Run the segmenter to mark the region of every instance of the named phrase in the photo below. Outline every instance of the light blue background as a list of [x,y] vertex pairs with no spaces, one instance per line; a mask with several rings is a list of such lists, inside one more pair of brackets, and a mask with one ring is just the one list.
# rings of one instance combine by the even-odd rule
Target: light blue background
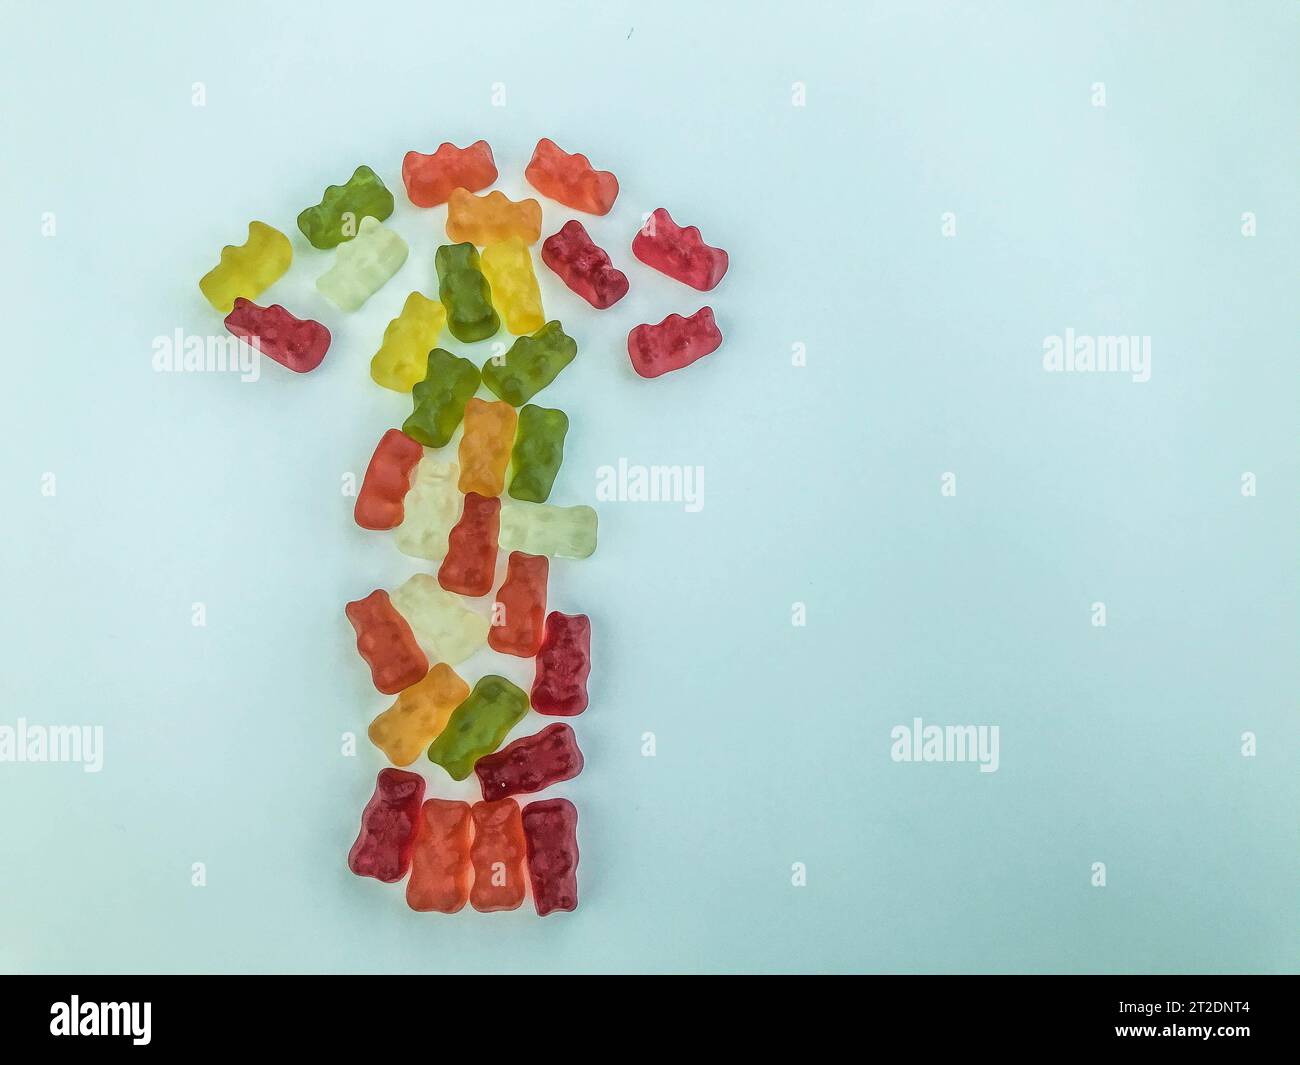
[[[0,391],[5,538],[1,722],[103,724],[105,768],[0,764],[0,967],[17,971],[1295,971],[1298,953],[1296,239],[1297,8],[1292,4],[666,4],[419,3],[275,6],[4,4],[4,387]],[[399,166],[405,150],[488,138],[511,195],[541,134],[617,172],[623,188],[615,213],[588,226],[632,277],[633,296],[600,317],[542,271],[545,301],[581,343],[580,359],[541,397],[574,421],[555,501],[595,503],[595,469],[618,462],[703,465],[706,507],[601,503],[601,546],[593,559],[553,566],[551,606],[591,614],[596,636],[591,710],[575,722],[588,768],[561,791],[580,806],[582,906],[575,915],[415,915],[397,888],[351,877],[343,861],[381,761],[363,729],[389,701],[371,690],[341,606],[416,569],[385,537],[359,531],[339,486],[408,404],[369,383],[367,360],[410,289],[431,289],[443,214],[405,204]],[[266,363],[262,381],[152,371],[154,336],[221,329],[194,283],[255,216],[294,236],[295,267],[266,297],[329,324],[336,342],[320,371],[298,378]],[[365,161],[400,199],[392,224],[412,243],[409,263],[359,314],[340,315],[311,286],[332,260],[296,233],[295,214]],[[639,266],[627,250],[642,213],[662,205],[731,252],[731,274],[706,299]],[[626,329],[710,302],[727,337],[722,351],[688,371],[646,383],[626,363]],[[1065,330],[1152,336],[1152,381],[1044,374],[1042,340]],[[1001,769],[892,763],[888,731],[912,720],[1000,725]],[[465,672],[529,670],[484,652]],[[471,795],[428,766],[433,794]],[[546,202],[546,234],[572,215]],[[1240,756],[1244,731],[1258,734],[1258,757]],[[943,472],[957,473],[958,496],[940,497]],[[208,887],[190,886],[194,861],[207,863]],[[347,730],[361,738],[356,758],[339,754]],[[1258,476],[1258,497],[1240,495],[1242,472]],[[807,628],[791,627],[793,602],[807,603]]]

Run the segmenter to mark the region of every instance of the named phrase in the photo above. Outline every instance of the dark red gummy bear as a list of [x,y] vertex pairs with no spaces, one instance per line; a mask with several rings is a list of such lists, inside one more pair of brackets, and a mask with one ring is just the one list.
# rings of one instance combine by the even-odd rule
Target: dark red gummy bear
[[579,857],[576,836],[577,810],[568,799],[558,798],[530,803],[523,809],[522,817],[531,886],[535,908],[540,917],[557,910],[570,911],[577,909],[578,893],[576,873]]
[[331,342],[331,332],[322,324],[314,320],[297,318],[279,304],[263,308],[244,298],[237,297],[230,312],[224,320],[224,325],[230,333],[247,342],[259,352],[295,372],[304,373],[314,369],[322,362]]
[[553,611],[547,618],[544,640],[536,658],[536,673],[530,696],[532,707],[540,713],[555,716],[574,716],[583,712],[589,703],[586,684],[590,671],[590,619],[585,615],[568,615]]
[[446,590],[473,597],[487,595],[492,589],[498,546],[501,499],[470,492],[465,495],[462,516],[448,534],[448,550],[438,572],[438,582]]
[[628,292],[629,284],[625,274],[613,266],[610,257],[605,251],[594,244],[581,222],[572,219],[542,244],[542,260],[567,286],[597,309],[605,309],[617,302]]
[[385,882],[394,882],[402,878],[410,868],[414,843],[418,832],[420,810],[426,783],[421,775],[394,768],[385,768],[379,772],[374,793],[363,811],[359,835],[348,855],[348,865],[352,872],[360,876],[369,876]]
[[721,281],[728,268],[727,252],[704,243],[699,230],[695,226],[679,227],[664,208],[655,210],[635,236],[632,245],[633,254],[645,264],[700,291],[712,290]]
[[656,325],[638,325],[628,335],[628,351],[634,369],[642,377],[653,378],[689,365],[716,350],[722,344],[722,335],[715,321],[711,307],[705,306],[686,319],[673,313]]
[[475,763],[474,770],[480,780],[484,800],[491,801],[519,794],[538,792],[553,784],[577,777],[585,764],[573,730],[567,723],[553,723],[535,734],[514,741],[496,753],[482,757]]

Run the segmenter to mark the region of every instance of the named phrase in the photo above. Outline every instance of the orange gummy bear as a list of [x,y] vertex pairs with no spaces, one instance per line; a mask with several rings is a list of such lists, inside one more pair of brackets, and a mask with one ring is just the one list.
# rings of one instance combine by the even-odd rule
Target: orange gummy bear
[[438,663],[417,683],[401,691],[395,703],[375,718],[369,727],[368,735],[372,743],[383,751],[394,765],[407,766],[413,763],[442,731],[455,708],[468,697],[470,690],[466,682],[446,663]]
[[402,176],[409,198],[414,205],[421,207],[432,207],[446,202],[454,189],[461,188],[476,192],[488,187],[497,179],[498,173],[490,146],[482,139],[463,149],[448,142],[444,143],[431,156],[410,150],[403,159]]
[[513,798],[475,803],[471,811],[475,829],[474,840],[470,855],[474,870],[474,877],[470,900],[474,909],[483,912],[515,909],[521,905],[525,894],[524,860],[526,851],[520,808]]
[[463,435],[459,448],[460,473],[458,487],[463,494],[474,493],[487,497],[498,497],[501,493],[516,431],[517,413],[511,405],[502,401],[488,401],[473,396],[465,406]]
[[505,241],[511,238],[518,238],[531,245],[539,239],[541,227],[541,206],[534,198],[512,201],[500,191],[494,191],[485,196],[476,196],[461,187],[452,191],[448,200],[447,237],[455,243],[470,243],[480,247]]
[[455,913],[463,907],[469,896],[471,876],[470,851],[470,807],[466,802],[436,799],[428,799],[422,807],[418,827],[418,834],[413,848],[411,872],[406,891],[407,903],[414,911]]
[[541,194],[574,209],[597,215],[605,215],[611,210],[619,191],[618,180],[612,172],[595,170],[586,155],[566,153],[548,138],[541,138],[525,171],[526,180]]

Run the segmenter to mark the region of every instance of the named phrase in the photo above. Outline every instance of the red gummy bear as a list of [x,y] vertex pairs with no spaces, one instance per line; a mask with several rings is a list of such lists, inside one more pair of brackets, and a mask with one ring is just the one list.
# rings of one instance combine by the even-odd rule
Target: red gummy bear
[[469,596],[484,596],[492,589],[498,547],[500,499],[470,492],[465,495],[462,516],[448,534],[448,550],[438,572],[438,582],[446,590]]
[[371,668],[373,685],[383,694],[396,694],[424,678],[429,669],[429,664],[408,623],[391,603],[387,591],[377,590],[363,599],[347,603],[344,612],[356,631],[358,652]]
[[418,207],[432,207],[446,202],[455,188],[463,188],[473,193],[488,187],[497,179],[498,173],[490,147],[485,140],[479,140],[463,150],[448,142],[443,143],[431,156],[410,150],[403,159],[402,176],[411,202]]
[[605,251],[594,244],[581,222],[572,219],[542,244],[542,260],[567,286],[597,309],[605,309],[617,302],[628,292],[629,286],[626,275],[612,265],[611,259]]
[[474,770],[479,779],[484,799],[495,800],[515,795],[540,791],[553,784],[577,777],[585,764],[573,730],[567,723],[553,723],[534,735],[515,740],[497,752],[480,758],[475,764]]
[[577,810],[568,799],[558,798],[533,802],[524,808],[522,816],[530,878],[535,907],[539,916],[544,916],[556,910],[571,911],[577,908],[578,896],[576,873],[579,857],[576,838]]
[[585,155],[566,153],[548,138],[541,138],[525,171],[526,180],[543,195],[569,207],[597,215],[605,215],[610,211],[619,191],[618,181],[612,172],[595,170]]
[[547,618],[545,636],[536,660],[536,671],[530,698],[532,707],[540,713],[555,716],[575,716],[583,712],[589,703],[586,684],[590,671],[590,619],[585,615],[569,615],[553,611]]
[[537,654],[543,638],[549,562],[545,556],[537,556],[515,551],[509,555],[506,577],[498,591],[496,601],[503,614],[501,623],[492,625],[488,637],[489,646],[497,652],[530,659]]
[[689,365],[716,350],[722,343],[722,335],[716,324],[711,308],[706,306],[687,318],[672,313],[657,325],[639,324],[628,335],[627,347],[633,367],[639,375],[645,378],[653,378]]
[[374,793],[363,811],[359,834],[349,853],[348,864],[353,873],[391,883],[401,879],[410,868],[413,848],[419,825],[419,814],[426,781],[418,774],[394,768],[385,768],[379,772]]
[[401,524],[404,518],[404,497],[409,489],[412,471],[423,456],[423,446],[397,429],[390,429],[384,435],[376,447],[368,466],[354,507],[354,517],[357,524],[363,528],[374,530],[392,529]]
[[297,318],[280,305],[262,307],[242,297],[237,297],[230,312],[223,322],[228,331],[271,359],[297,373],[309,372],[320,365],[330,345],[331,335],[327,327],[314,320]]
[[706,245],[697,227],[679,227],[664,208],[655,210],[635,236],[632,245],[633,254],[645,264],[700,291],[712,290],[721,280],[728,269],[728,255],[724,250]]

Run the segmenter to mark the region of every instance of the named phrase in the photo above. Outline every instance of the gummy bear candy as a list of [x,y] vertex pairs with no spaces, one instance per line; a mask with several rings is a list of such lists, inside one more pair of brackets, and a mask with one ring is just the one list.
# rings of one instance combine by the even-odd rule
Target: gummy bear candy
[[409,250],[405,241],[397,234],[368,215],[362,220],[356,237],[337,248],[334,265],[317,279],[316,288],[337,307],[345,311],[357,310],[397,272],[406,260]]
[[611,172],[594,170],[586,155],[566,153],[548,138],[541,138],[525,171],[525,179],[543,195],[574,209],[597,215],[605,215],[611,209],[619,191],[617,179]]
[[475,803],[471,811],[475,830],[471,854],[474,876],[470,899],[475,910],[482,912],[513,910],[522,904],[525,894],[524,860],[526,852],[520,808],[513,799]]
[[521,501],[505,502],[501,512],[499,542],[501,549],[555,557],[586,558],[596,549],[598,520],[594,509],[584,505],[565,507]]
[[543,714],[555,716],[575,716],[583,712],[589,703],[586,685],[590,670],[590,619],[585,615],[569,615],[553,611],[546,620],[545,637],[537,656],[535,677],[530,697],[533,708]]
[[515,237],[530,245],[538,241],[541,225],[541,208],[537,201],[531,198],[513,202],[500,191],[495,191],[483,196],[477,196],[466,190],[458,188],[452,191],[448,199],[448,213],[445,230],[450,241],[457,243],[466,242],[480,247],[500,242]]
[[279,305],[261,307],[242,297],[237,297],[231,312],[223,321],[227,330],[266,356],[295,372],[304,373],[316,368],[322,361],[330,345],[331,335],[328,329],[318,321],[299,319]]
[[492,302],[505,321],[508,332],[516,335],[533,333],[545,324],[539,288],[533,269],[528,247],[517,237],[486,246],[481,253],[481,268],[490,286]]
[[712,290],[721,280],[728,269],[728,255],[724,250],[704,244],[697,226],[679,227],[664,208],[655,210],[635,236],[632,245],[633,254],[645,264],[700,291]]
[[427,456],[418,463],[409,491],[404,498],[404,518],[393,534],[396,545],[405,555],[431,560],[439,560],[446,554],[448,533],[458,518],[461,506],[461,496],[457,484],[460,468],[454,463],[444,463]]
[[403,432],[426,446],[438,449],[447,443],[464,417],[466,405],[477,390],[480,380],[479,368],[471,361],[454,355],[440,348],[435,348],[427,354],[425,377],[411,389],[414,409],[403,425]]
[[468,608],[459,597],[441,588],[433,576],[427,573],[419,573],[410,577],[391,594],[391,604],[409,627],[417,644],[428,659],[456,665],[468,658],[485,644],[490,624],[488,618]]
[[434,347],[446,321],[446,311],[439,302],[429,299],[418,292],[410,292],[399,316],[391,320],[384,333],[382,344],[371,360],[371,377],[378,385],[400,392],[407,392],[426,375],[426,361],[428,353]]
[[432,207],[446,202],[454,188],[463,188],[471,192],[478,192],[492,184],[497,179],[498,173],[490,147],[486,141],[480,140],[463,149],[445,141],[431,156],[411,150],[405,155],[402,166],[402,176],[410,201],[418,207]]
[[402,878],[410,868],[413,846],[418,828],[420,805],[425,789],[424,778],[418,774],[386,767],[379,772],[374,792],[363,812],[359,835],[348,855],[348,866],[355,875],[373,877],[384,882],[394,882]]
[[471,811],[468,803],[434,798],[426,801],[419,814],[418,832],[412,852],[411,875],[406,888],[406,900],[411,909],[422,912],[454,913],[462,909],[469,896],[472,873],[470,858]]
[[628,292],[629,284],[625,274],[613,266],[610,257],[605,251],[594,244],[581,222],[572,219],[542,244],[542,260],[572,290],[597,309],[605,309],[617,302]]
[[354,508],[354,517],[357,525],[370,530],[385,530],[400,526],[404,517],[404,499],[409,489],[412,472],[423,456],[423,449],[418,442],[396,429],[390,429],[385,433],[376,447],[366,471]]
[[431,761],[444,767],[454,780],[463,780],[472,772],[474,764],[479,758],[496,750],[509,732],[528,711],[528,696],[519,688],[501,676],[487,675],[480,679],[469,696],[453,713],[447,725],[430,746],[428,756]]
[[490,287],[481,270],[480,257],[472,243],[439,246],[435,254],[435,267],[439,282],[439,295],[448,315],[447,327],[454,337],[463,342],[474,342],[493,336],[500,328],[500,319],[492,305]]
[[301,211],[297,220],[300,229],[314,247],[323,250],[333,248],[357,235],[364,217],[373,217],[378,223],[388,218],[394,210],[394,198],[377,174],[368,166],[362,165],[357,168],[351,178],[343,185],[331,185],[327,187],[320,203]]
[[562,462],[564,441],[569,427],[568,417],[563,411],[528,404],[519,411],[515,443],[511,455],[511,479],[508,492],[512,498],[540,503],[547,500]]
[[567,723],[553,723],[535,734],[515,740],[497,752],[480,758],[475,765],[475,772],[479,780],[484,798],[492,800],[541,791],[553,784],[574,778],[582,771],[584,761],[572,728]]
[[394,765],[407,766],[413,763],[445,726],[453,711],[469,694],[469,686],[446,663],[437,663],[423,679],[401,691],[393,705],[375,718],[369,726],[368,735],[372,743],[383,751]]
[[465,427],[459,447],[460,474],[459,487],[463,493],[477,493],[484,496],[499,496],[503,490],[505,473],[508,465],[517,421],[516,411],[508,403],[484,400],[474,397],[466,404],[464,416]]
[[576,909],[578,902],[576,871],[579,855],[576,838],[577,810],[568,799],[557,798],[533,802],[525,807],[522,814],[530,879],[535,908],[539,916],[544,916],[556,910],[569,911]]
[[639,375],[645,378],[654,378],[689,365],[716,350],[722,344],[722,336],[716,324],[711,308],[706,306],[687,318],[672,313],[657,325],[638,325],[628,335],[627,347],[633,367]]
[[200,290],[214,308],[225,315],[231,311],[237,298],[255,299],[272,284],[287,272],[292,261],[292,245],[285,235],[273,227],[259,221],[249,223],[247,241],[241,245],[227,245],[221,251],[219,263],[199,281]]
[[498,545],[500,499],[470,492],[464,495],[464,507],[460,520],[449,533],[447,553],[438,572],[438,583],[446,590],[474,597],[487,595],[492,588]]
[[530,336],[520,336],[502,358],[494,357],[485,362],[482,372],[482,383],[501,399],[515,407],[528,402],[534,395],[552,382],[577,354],[577,343],[564,332],[560,322],[551,320]]
[[364,599],[347,603],[345,613],[355,630],[358,652],[370,667],[375,688],[385,694],[396,694],[421,680],[428,673],[429,663],[406,620],[394,607],[387,593],[377,589]]
[[506,576],[497,594],[493,612],[493,623],[488,636],[489,646],[497,652],[527,658],[535,656],[540,648],[543,636],[549,565],[547,557],[514,552],[509,555]]

